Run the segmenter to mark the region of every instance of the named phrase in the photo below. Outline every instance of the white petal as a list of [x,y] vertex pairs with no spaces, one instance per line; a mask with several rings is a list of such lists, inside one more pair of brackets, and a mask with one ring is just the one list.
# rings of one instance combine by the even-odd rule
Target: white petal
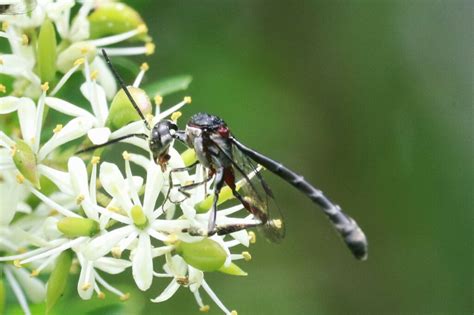
[[110,274],[117,274],[122,272],[133,264],[130,261],[122,259],[117,259],[109,257],[102,257],[95,261],[94,264],[96,268],[101,270]]
[[141,121],[136,121],[128,124],[113,132],[111,136],[111,139],[113,139],[127,135],[133,134],[144,133],[145,133],[145,127],[143,122]]
[[20,284],[26,295],[33,303],[39,303],[43,302],[46,296],[46,288],[43,282],[37,278],[31,276],[25,269],[11,268],[16,278]]
[[150,163],[147,172],[147,176],[145,188],[144,200],[143,211],[146,216],[150,216],[155,208],[155,204],[162,187],[163,183],[163,174],[159,166],[153,163]]
[[99,72],[98,81],[104,88],[106,95],[108,99],[112,99],[117,92],[117,84],[115,79],[111,71],[102,58],[95,58],[92,64],[92,68],[96,68]]
[[76,157],[71,157],[68,161],[68,170],[70,175],[71,183],[73,189],[76,194],[81,194],[87,197],[89,193],[88,180],[88,176],[86,166],[84,162],[80,158]]
[[129,197],[126,181],[118,168],[115,164],[105,162],[100,165],[100,180],[105,190],[112,196],[116,198],[123,210],[128,211],[133,207]]
[[94,116],[87,111],[80,107],[61,99],[54,97],[46,97],[45,102],[49,107],[55,109],[55,110],[70,116],[78,117],[83,116],[89,117],[91,119],[95,119]]
[[26,73],[30,72],[32,67],[32,63],[27,60],[27,59],[17,55],[9,54],[2,54],[2,63],[0,63],[0,73],[10,75],[14,77],[19,76],[25,75]]
[[103,128],[94,128],[88,131],[88,136],[91,141],[94,145],[97,145],[102,144],[108,141],[111,134],[111,133],[110,129],[106,127],[101,127]]
[[93,81],[89,81],[91,82],[86,82],[82,84],[80,89],[82,93],[91,104],[94,115],[98,120],[99,125],[103,126],[108,115],[108,106],[106,97],[104,89],[100,85]]
[[0,97],[0,114],[7,114],[16,111],[18,107],[18,103],[19,99],[16,97],[11,96],[8,96],[4,97]]
[[249,236],[247,231],[245,230],[241,230],[230,234],[234,239],[238,241],[243,245],[247,247],[249,246]]
[[14,181],[0,181],[0,200],[1,198],[0,205],[0,226],[4,226],[9,224],[13,218],[16,212],[18,207],[18,203],[20,200],[19,188],[19,184]]
[[[89,261],[81,257],[81,269],[80,276],[78,282],[77,288],[78,294],[83,300],[89,300],[92,296],[94,289],[92,281],[94,281],[93,276],[93,266],[92,261]],[[89,286],[85,287],[86,283]]]
[[159,303],[167,300],[173,296],[176,293],[180,286],[177,282],[176,279],[173,279],[170,283],[159,296],[154,299],[150,300],[155,303]]
[[93,239],[85,246],[83,253],[86,258],[90,260],[95,260],[106,255],[115,246],[119,243],[121,239],[125,238],[128,234],[132,232],[134,228],[133,226],[127,226],[110,231],[106,232],[100,236]]
[[202,271],[192,267],[193,266],[189,266],[188,268],[189,272],[189,280],[190,284],[189,287],[192,292],[194,292],[199,289],[204,279],[204,274]]
[[186,275],[188,267],[187,263],[186,263],[182,257],[178,255],[174,255],[171,259],[171,260],[167,262],[168,267],[170,268],[170,272],[176,277],[183,277]]
[[145,233],[140,233],[138,244],[132,259],[132,273],[135,281],[137,285],[140,290],[145,291],[150,288],[153,278],[153,262],[152,257],[151,244],[149,235]]
[[22,98],[18,105],[19,105],[18,112],[19,120],[23,138],[31,147],[33,144],[35,139],[36,133],[36,107],[34,103],[31,99],[27,98]]
[[58,170],[42,164],[38,164],[38,171],[49,179],[63,192],[69,195],[73,195],[73,192],[71,184],[71,179],[69,173],[61,171]]
[[47,142],[42,147],[39,152],[39,161],[43,160],[46,156],[56,148],[66,143],[76,139],[86,134],[89,129],[91,129],[93,122],[89,118],[85,117],[77,117],[72,120],[65,126]]

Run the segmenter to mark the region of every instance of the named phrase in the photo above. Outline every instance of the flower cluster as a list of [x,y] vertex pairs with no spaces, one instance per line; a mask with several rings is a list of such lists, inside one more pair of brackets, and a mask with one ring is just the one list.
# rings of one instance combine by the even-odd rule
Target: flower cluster
[[[21,15],[1,15],[0,47],[4,47],[0,55],[0,117],[0,271],[25,314],[31,314],[28,303],[46,303],[47,311],[53,307],[64,291],[71,270],[78,270],[77,293],[83,299],[91,299],[95,293],[100,299],[110,292],[126,300],[128,295],[102,276],[129,272],[139,290],[148,291],[156,278],[169,278],[166,288],[151,301],[156,303],[166,301],[181,287],[189,288],[202,312],[208,309],[200,295],[203,289],[225,314],[236,314],[224,306],[205,280],[205,272],[217,271],[231,275],[247,275],[234,261],[251,259],[249,252],[231,253],[238,246],[248,247],[255,239],[255,233],[243,230],[223,236],[214,235],[209,237],[190,235],[188,230],[207,230],[214,181],[194,186],[184,193],[178,188],[192,183],[206,182],[207,170],[199,164],[194,171],[171,172],[190,165],[195,157],[192,151],[178,152],[172,145],[166,169],[156,164],[145,139],[132,137],[125,140],[133,153],[123,152],[122,158],[105,161],[100,156],[106,147],[95,150],[93,154],[75,155],[78,150],[88,146],[104,144],[130,134],[150,134],[122,90],[118,91],[113,74],[99,53],[104,46],[110,56],[147,55],[153,53],[154,45],[140,16],[134,9],[122,3],[109,1],[38,0],[34,11]],[[141,83],[149,66],[143,64],[129,89],[140,109],[151,125],[169,117],[177,121],[180,115],[177,111],[191,102],[190,97],[161,112],[162,96],[184,89],[189,82],[189,77],[179,77],[152,85],[156,110]],[[256,220],[239,204],[219,211],[217,220],[226,224],[255,224]],[[231,197],[224,189],[221,202]]]

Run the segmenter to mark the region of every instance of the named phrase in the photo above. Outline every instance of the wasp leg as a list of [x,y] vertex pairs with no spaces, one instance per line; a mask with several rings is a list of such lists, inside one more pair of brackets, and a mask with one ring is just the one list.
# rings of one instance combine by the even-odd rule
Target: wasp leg
[[213,204],[210,215],[209,220],[208,231],[208,235],[216,234],[215,233],[216,224],[217,206],[218,200],[220,192],[224,184],[224,168],[218,168],[215,173],[215,178],[214,197]]
[[169,172],[168,179],[169,185],[167,193],[165,198],[163,202],[162,209],[165,213],[164,206],[166,202],[166,201],[170,200],[171,203],[180,203],[178,202],[174,202],[169,199],[171,190],[174,186],[172,178],[172,174],[175,173],[183,172],[188,171],[194,168],[199,162],[197,161],[192,164],[188,166],[184,167],[176,168],[170,170]]

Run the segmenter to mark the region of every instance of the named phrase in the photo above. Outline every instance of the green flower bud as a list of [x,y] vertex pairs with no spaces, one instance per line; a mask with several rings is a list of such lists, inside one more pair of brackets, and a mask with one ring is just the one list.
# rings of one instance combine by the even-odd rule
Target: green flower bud
[[[136,111],[131,102],[123,90],[120,90],[116,95],[112,101],[108,118],[107,125],[111,127],[112,130],[116,130],[132,122],[140,119],[139,115]],[[146,115],[150,114],[152,111],[152,104],[147,94],[142,89],[129,86],[128,89],[133,98],[143,114]]]
[[56,38],[56,33],[55,28],[52,22],[47,18],[42,25],[39,34],[37,50],[37,68],[39,76],[42,82],[51,82],[55,79],[56,67],[56,45],[57,47]]
[[182,158],[185,164],[185,166],[189,166],[196,162],[197,161],[197,157],[196,153],[194,149],[187,149],[181,154],[181,158]]
[[[135,29],[144,23],[139,13],[132,8],[122,3],[105,3],[99,7],[88,17],[90,24],[90,36],[92,39],[119,34]],[[144,32],[132,38],[136,40],[149,41],[149,36]]]
[[69,70],[75,65],[83,63],[85,59],[90,63],[92,63],[96,55],[96,47],[88,42],[76,42],[64,50],[60,53],[57,59],[56,65],[59,71],[65,73]]
[[133,206],[130,213],[134,223],[138,228],[143,229],[148,225],[148,220],[143,211],[143,210],[140,205],[136,205],[134,206]]
[[[195,210],[199,213],[205,213],[210,210],[213,204],[214,196],[210,195],[200,202],[195,205]],[[234,198],[232,191],[228,186],[224,186],[226,187],[223,187],[219,195],[218,201],[217,204],[219,205],[233,198]]]
[[[40,182],[39,180],[40,176],[37,169],[37,162],[36,157],[30,146],[22,140],[18,140],[14,149],[13,160],[18,170],[24,178],[28,179],[36,188],[40,189]],[[19,182],[23,179],[19,178]]]
[[0,279],[0,314],[4,314],[5,307],[6,301],[5,285],[3,279]]
[[48,314],[59,299],[63,294],[65,290],[71,265],[72,265],[73,253],[70,249],[62,253],[56,260],[56,265],[50,276],[47,284],[46,301],[46,314]]
[[224,249],[216,242],[210,239],[204,239],[200,241],[193,243],[179,242],[176,246],[176,250],[179,255],[190,265],[200,270],[205,271],[215,271],[220,269],[223,265],[226,259],[226,253]]
[[57,226],[58,230],[68,237],[79,237],[84,236],[91,237],[97,234],[100,230],[99,223],[94,220],[86,218],[76,218],[69,217],[61,219],[59,222],[58,220]]
[[230,275],[239,276],[247,276],[248,274],[240,268],[240,267],[233,263],[231,263],[228,267],[222,266],[219,270],[220,272],[225,273]]

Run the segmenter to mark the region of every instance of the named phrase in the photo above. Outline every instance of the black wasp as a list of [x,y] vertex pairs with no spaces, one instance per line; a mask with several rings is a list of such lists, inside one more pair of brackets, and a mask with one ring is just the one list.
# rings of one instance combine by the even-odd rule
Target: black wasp
[[0,0],[0,15],[12,15],[25,14],[32,11],[36,6],[37,5],[36,0]]
[[[119,83],[142,119],[151,132],[150,136],[143,134],[132,134],[115,139],[103,144],[90,147],[79,152],[90,151],[132,137],[140,137],[149,141],[149,147],[156,163],[164,166],[169,159],[168,151],[172,142],[176,139],[196,151],[197,163],[201,163],[209,172],[208,180],[214,176],[214,197],[207,231],[187,231],[200,235],[226,234],[250,227],[249,225],[220,225],[216,222],[217,200],[224,183],[230,188],[235,196],[249,212],[262,222],[258,226],[269,241],[278,242],[285,236],[284,224],[273,201],[273,194],[254,163],[261,165],[293,186],[307,196],[322,209],[351,251],[356,258],[363,260],[367,257],[367,241],[366,236],[354,220],[343,212],[339,206],[334,204],[319,190],[314,187],[301,176],[281,164],[246,146],[237,140],[232,134],[226,123],[219,117],[205,113],[199,113],[192,116],[186,126],[185,130],[179,130],[175,122],[168,120],[163,120],[151,127],[138,107],[123,81],[114,68],[104,50],[102,50],[104,57]],[[236,186],[236,180],[239,176],[247,182],[239,190]],[[190,167],[171,170],[172,172],[188,170]],[[254,174],[254,180],[249,179],[250,172]]]

